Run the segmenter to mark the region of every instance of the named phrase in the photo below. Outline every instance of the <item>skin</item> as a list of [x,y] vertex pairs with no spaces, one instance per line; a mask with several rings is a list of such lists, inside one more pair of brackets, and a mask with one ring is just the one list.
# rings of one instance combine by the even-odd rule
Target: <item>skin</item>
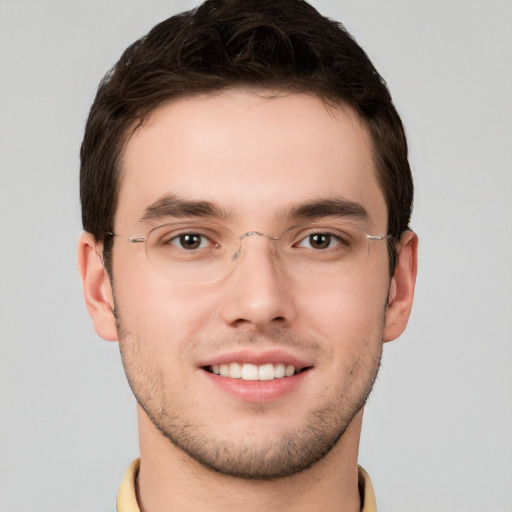
[[[125,370],[138,402],[141,460],[138,487],[141,510],[201,510],[207,502],[209,510],[260,510],[271,505],[281,510],[360,510],[357,482],[357,453],[364,402],[370,391],[378,369],[383,342],[397,338],[405,328],[411,308],[416,271],[417,236],[408,232],[403,236],[396,273],[390,280],[385,242],[372,242],[366,265],[341,279],[314,281],[289,275],[276,265],[266,239],[254,236],[244,240],[243,256],[225,277],[213,283],[190,284],[175,282],[157,272],[147,260],[144,248],[116,238],[113,253],[113,286],[98,256],[102,248],[86,233],[79,243],[79,263],[87,305],[98,334],[108,340],[119,340]],[[190,200],[208,201],[231,215],[224,221],[236,233],[258,230],[271,235],[280,234],[291,222],[282,220],[282,212],[301,202],[340,198],[362,205],[368,214],[361,225],[369,234],[386,234],[387,205],[376,180],[371,145],[365,128],[349,109],[327,107],[319,98],[304,94],[277,94],[233,91],[175,101],[156,109],[130,139],[124,155],[115,231],[124,236],[144,237],[149,229],[169,219],[142,219],[146,209],[168,193]],[[234,357],[296,358],[309,367],[290,391],[270,400],[244,399],[241,394],[227,393],[204,369],[204,363],[229,354]]]

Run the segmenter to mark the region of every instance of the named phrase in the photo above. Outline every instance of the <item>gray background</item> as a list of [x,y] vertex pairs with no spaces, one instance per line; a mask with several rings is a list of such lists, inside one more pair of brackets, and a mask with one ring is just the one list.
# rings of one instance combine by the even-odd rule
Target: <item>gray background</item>
[[[505,0],[457,1],[313,1],[322,12],[343,21],[366,49],[389,84],[408,131],[417,192],[413,225],[420,236],[420,269],[415,306],[408,331],[401,339],[386,346],[382,371],[367,409],[359,459],[373,478],[380,512],[512,511],[512,198],[512,4]],[[83,304],[75,260],[76,241],[81,231],[78,200],[78,151],[85,119],[98,82],[128,44],[166,16],[195,4],[183,1],[50,1],[0,0],[0,416],[0,512],[76,512],[113,510],[117,486],[129,462],[138,455],[134,406],[118,357],[117,345],[96,338]]]

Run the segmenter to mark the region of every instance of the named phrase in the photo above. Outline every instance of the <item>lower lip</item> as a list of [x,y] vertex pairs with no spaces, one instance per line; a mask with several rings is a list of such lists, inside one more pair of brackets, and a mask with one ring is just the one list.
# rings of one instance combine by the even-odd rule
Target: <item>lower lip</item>
[[205,370],[202,371],[208,379],[216,386],[240,400],[247,402],[258,403],[268,402],[277,400],[294,391],[300,384],[310,370],[308,369],[297,374],[291,377],[286,377],[265,381],[254,381],[224,377],[209,372]]

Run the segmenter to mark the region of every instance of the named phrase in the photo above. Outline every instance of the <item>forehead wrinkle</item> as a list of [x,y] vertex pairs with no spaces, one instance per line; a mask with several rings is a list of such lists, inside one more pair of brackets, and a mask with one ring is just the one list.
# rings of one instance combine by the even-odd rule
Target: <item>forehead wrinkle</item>
[[175,194],[166,194],[158,199],[146,208],[140,220],[143,221],[162,219],[168,217],[182,218],[189,217],[209,217],[224,220],[228,220],[232,218],[232,214],[228,211],[209,201],[197,200],[190,200],[180,197]]

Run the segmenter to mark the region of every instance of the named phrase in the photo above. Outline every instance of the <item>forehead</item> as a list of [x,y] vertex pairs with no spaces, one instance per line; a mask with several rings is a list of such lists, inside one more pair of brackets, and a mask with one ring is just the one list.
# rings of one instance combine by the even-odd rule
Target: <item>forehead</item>
[[351,109],[343,106],[328,106],[318,97],[307,94],[272,94],[267,92],[229,90],[221,93],[184,98],[164,104],[149,115],[128,141],[123,155],[118,204],[115,221],[116,230],[132,229],[139,223],[148,207],[167,195],[176,195],[192,201],[209,201],[241,221],[267,222],[288,206],[307,201],[339,198],[361,203],[370,214],[370,220],[376,227],[385,228],[387,216],[384,198],[377,182],[371,144],[366,128]]

